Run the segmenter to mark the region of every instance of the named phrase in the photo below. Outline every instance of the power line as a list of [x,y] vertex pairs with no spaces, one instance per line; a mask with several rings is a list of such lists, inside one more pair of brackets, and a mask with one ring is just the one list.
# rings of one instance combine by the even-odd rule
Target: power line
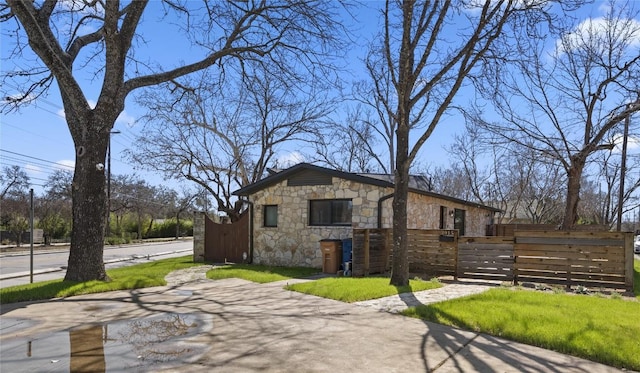
[[[39,162],[29,162],[30,165],[39,166],[37,167],[42,167],[53,170],[59,170],[61,166],[65,166],[66,165],[61,165],[59,164],[55,166],[50,165],[41,163]],[[10,161],[15,162],[23,162],[26,161],[22,159],[4,155],[0,155],[0,158]],[[15,164],[19,166],[21,165],[19,164]]]
[[3,149],[0,149],[0,152],[3,152],[19,156],[25,158],[31,159],[47,163],[55,164],[56,166],[68,168],[68,169],[73,170],[74,168],[70,166],[62,164],[52,161],[27,155]]
[[51,140],[50,138],[45,136],[41,134],[35,133],[27,130],[23,128],[6,122],[7,121],[3,119],[3,120],[2,124],[16,129],[22,131],[31,135],[34,136],[43,138],[47,140]]

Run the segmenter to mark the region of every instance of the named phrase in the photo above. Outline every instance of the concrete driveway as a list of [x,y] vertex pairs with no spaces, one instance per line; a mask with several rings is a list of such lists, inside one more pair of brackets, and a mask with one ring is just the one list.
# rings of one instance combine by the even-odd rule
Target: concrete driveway
[[197,281],[179,285],[81,296],[42,302],[1,305],[0,372],[130,371],[223,372],[566,372],[619,372],[617,369],[561,354],[488,336],[429,323],[364,307],[282,290],[284,283],[256,284],[238,279]]

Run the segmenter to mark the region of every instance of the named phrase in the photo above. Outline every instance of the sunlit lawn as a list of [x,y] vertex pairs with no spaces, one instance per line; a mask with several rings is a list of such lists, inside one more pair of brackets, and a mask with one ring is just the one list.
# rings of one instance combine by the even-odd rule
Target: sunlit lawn
[[4,304],[23,301],[39,300],[93,293],[97,293],[117,290],[132,289],[166,285],[164,278],[168,273],[176,270],[204,264],[205,263],[193,263],[192,256],[176,257],[135,265],[107,270],[107,274],[111,278],[110,282],[95,281],[81,282],[75,282],[60,280],[53,280],[4,288],[0,290],[0,303]]
[[309,282],[286,285],[286,289],[323,297],[346,302],[354,302],[379,298],[396,294],[426,290],[438,288],[443,285],[436,280],[429,281],[415,280],[410,280],[409,286],[397,287],[389,284],[389,278],[383,277],[366,277],[362,278],[340,277],[335,278],[325,278]]
[[279,267],[259,265],[238,264],[219,267],[217,267],[207,272],[207,278],[212,279],[239,278],[258,283],[265,283],[272,282],[294,278],[305,278],[319,273],[318,269],[303,267]]
[[[406,315],[419,318],[429,321],[501,337],[515,341],[557,351],[613,366],[634,370],[640,370],[640,301],[601,297],[594,295],[554,294],[527,290],[493,289],[484,293],[439,303],[411,308],[402,313]],[[635,295],[639,295],[640,281],[640,261],[635,260]]]

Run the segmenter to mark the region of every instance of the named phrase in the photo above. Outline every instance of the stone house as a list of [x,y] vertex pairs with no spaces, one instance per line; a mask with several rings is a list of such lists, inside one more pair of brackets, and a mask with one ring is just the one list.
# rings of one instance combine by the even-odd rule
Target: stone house
[[[353,228],[392,228],[392,204],[394,188],[391,175],[348,173],[305,163],[301,163],[287,169],[273,173],[264,179],[233,192],[247,203],[252,211],[251,233],[253,263],[270,265],[322,267],[322,256],[319,241],[323,239],[343,239],[351,237]],[[458,229],[461,236],[484,236],[488,225],[492,224],[494,215],[498,209],[430,192],[425,177],[413,176],[410,182],[408,205],[408,229]]]

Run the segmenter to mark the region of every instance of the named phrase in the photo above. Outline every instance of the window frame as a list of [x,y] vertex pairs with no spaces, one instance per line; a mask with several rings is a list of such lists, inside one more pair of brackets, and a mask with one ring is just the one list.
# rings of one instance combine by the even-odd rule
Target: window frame
[[[278,227],[278,205],[263,205],[263,227],[268,228],[274,228]],[[270,209],[275,208],[275,225],[269,224],[268,223],[267,218],[268,220],[268,215],[267,210],[272,210]]]
[[[308,201],[308,226],[339,226],[343,227],[352,225],[353,217],[353,206],[352,199],[316,199]],[[329,207],[328,216],[329,222],[314,222],[315,209],[318,207],[313,206],[317,203],[329,203]],[[347,202],[347,206],[349,217],[349,221],[341,222],[337,222],[334,218],[337,212],[337,203],[343,203]]]

